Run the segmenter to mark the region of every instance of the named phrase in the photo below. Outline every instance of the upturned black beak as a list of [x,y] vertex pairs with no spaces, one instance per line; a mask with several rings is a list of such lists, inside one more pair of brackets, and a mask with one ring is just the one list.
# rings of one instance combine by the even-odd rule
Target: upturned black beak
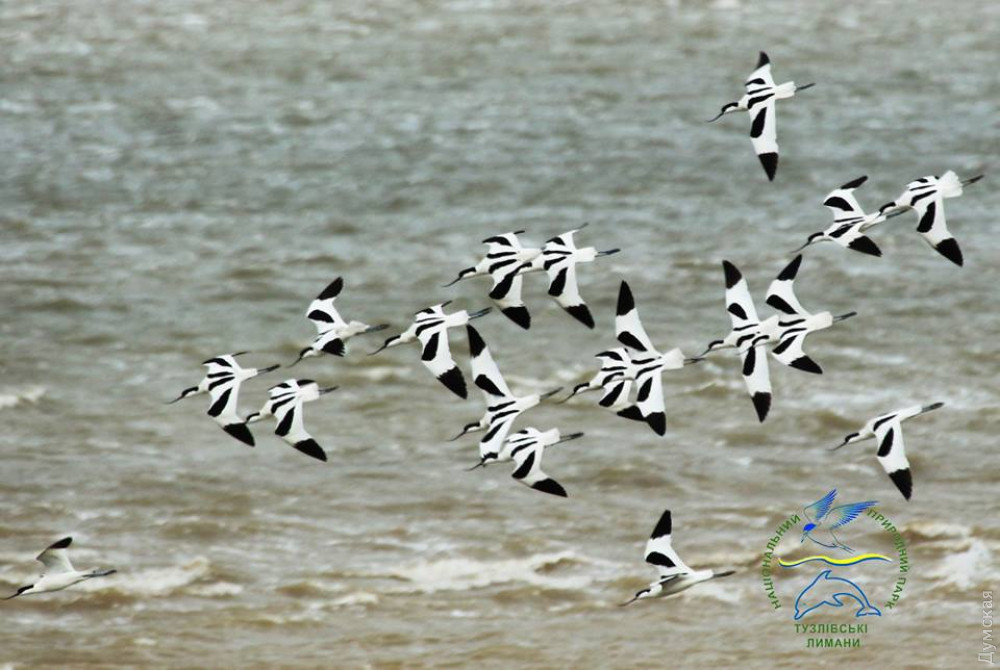
[[468,318],[471,320],[484,316],[493,310],[490,306],[486,308],[469,314]]
[[481,467],[485,467],[486,463],[486,459],[482,459],[481,461],[474,466],[470,468],[467,468],[466,471],[472,471]]
[[563,387],[560,387],[539,396],[540,400],[541,401],[553,396],[561,391]]
[[686,358],[684,360],[684,365],[688,365],[693,364],[700,362],[704,360],[704,356],[696,356],[698,357]]
[[268,373],[273,371],[281,367],[280,364],[276,364],[263,368],[257,370],[257,375]]
[[577,439],[584,436],[584,432],[577,432],[562,437],[554,444],[557,444]]
[[323,388],[318,391],[319,395],[323,395],[329,393],[338,389],[338,385],[333,387]]
[[834,317],[832,321],[837,322],[842,321],[857,315],[857,312],[851,312]]

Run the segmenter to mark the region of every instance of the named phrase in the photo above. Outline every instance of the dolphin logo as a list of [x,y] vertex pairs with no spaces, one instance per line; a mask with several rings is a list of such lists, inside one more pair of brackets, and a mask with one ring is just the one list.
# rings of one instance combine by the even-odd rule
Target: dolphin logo
[[881,616],[881,611],[872,605],[863,591],[858,585],[848,579],[831,576],[831,570],[827,569],[818,574],[814,580],[800,592],[795,602],[795,612],[794,619],[799,620],[814,610],[823,606],[841,607],[846,603],[841,600],[847,598],[852,598],[861,606],[855,613],[855,617],[869,616]]

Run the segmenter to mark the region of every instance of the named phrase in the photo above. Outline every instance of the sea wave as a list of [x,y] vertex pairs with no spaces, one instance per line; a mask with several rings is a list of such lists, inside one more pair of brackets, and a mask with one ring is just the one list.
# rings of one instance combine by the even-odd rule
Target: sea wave
[[47,394],[47,388],[43,386],[31,386],[20,389],[9,389],[0,394],[0,410],[12,408],[24,403],[34,404]]

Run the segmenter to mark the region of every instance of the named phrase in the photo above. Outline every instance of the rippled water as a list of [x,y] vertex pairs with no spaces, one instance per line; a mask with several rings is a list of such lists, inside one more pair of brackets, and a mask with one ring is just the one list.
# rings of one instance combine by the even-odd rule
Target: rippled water
[[[998,412],[996,160],[1000,5],[979,2],[921,3],[561,2],[155,2],[29,1],[0,4],[0,232],[2,474],[0,478],[0,586],[11,590],[34,577],[33,554],[63,533],[75,535],[75,563],[118,567],[120,574],[58,595],[14,600],[1,607],[0,666],[353,667],[842,667],[845,661],[878,667],[971,667],[980,646],[981,591],[998,585],[994,433]],[[556,500],[517,486],[504,465],[465,474],[476,458],[475,441],[444,441],[483,412],[479,394],[462,403],[429,378],[412,346],[366,358],[378,336],[355,340],[348,359],[310,359],[293,371],[341,389],[307,408],[307,426],[332,455],[325,467],[296,454],[260,425],[253,451],[226,437],[204,414],[203,400],[161,404],[201,377],[199,361],[217,353],[249,348],[254,364],[289,363],[313,333],[302,315],[309,300],[337,274],[347,282],[338,304],[344,316],[403,327],[413,311],[448,298],[471,310],[487,305],[483,281],[439,287],[476,259],[483,236],[520,228],[535,243],[589,220],[580,242],[624,252],[580,268],[580,284],[598,325],[590,332],[560,312],[535,275],[525,289],[535,322],[526,334],[496,314],[478,323],[513,388],[540,391],[586,379],[596,353],[613,343],[613,310],[619,279],[628,279],[653,342],[693,354],[727,331],[720,260],[730,259],[744,271],[757,300],[806,235],[827,225],[822,195],[862,173],[871,177],[857,196],[870,208],[895,197],[909,179],[949,170],[988,177],[947,206],[949,225],[965,249],[966,267],[954,267],[921,242],[908,215],[872,232],[885,255],[879,260],[824,246],[808,252],[796,288],[805,306],[860,315],[809,339],[808,349],[827,371],[819,378],[772,364],[775,404],[766,425],[757,425],[733,356],[722,355],[665,377],[670,430],[665,438],[595,409],[593,397],[534,410],[522,424],[586,431],[586,437],[547,452],[545,468],[568,488],[570,499]],[[805,652],[784,612],[772,612],[760,584],[760,555],[776,524],[836,485],[845,500],[878,499],[909,540],[913,572],[902,603],[857,650]],[[702,123],[736,95],[762,47],[770,53],[777,79],[818,85],[779,107],[781,168],[769,185],[749,147],[745,117]],[[905,504],[865,446],[831,456],[823,450],[881,411],[937,399],[947,407],[904,427],[915,480],[914,499]],[[646,537],[665,506],[674,510],[675,546],[689,564],[740,571],[671,600],[614,607],[653,576],[640,558]],[[244,412],[260,406],[267,382],[245,386]],[[454,351],[465,362],[464,337],[454,335]]]

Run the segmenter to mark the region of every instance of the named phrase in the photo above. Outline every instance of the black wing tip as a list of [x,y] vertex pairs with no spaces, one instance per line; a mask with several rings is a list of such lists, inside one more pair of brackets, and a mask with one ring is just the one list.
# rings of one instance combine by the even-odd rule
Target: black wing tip
[[567,312],[577,320],[592,330],[595,326],[595,323],[589,309],[586,304],[581,304],[579,305],[572,305],[565,308]]
[[761,423],[765,420],[769,412],[771,406],[772,394],[768,392],[757,392],[751,397],[759,420]]
[[672,531],[672,520],[671,511],[668,509],[663,512],[654,529],[650,537],[652,539],[658,538],[671,535]]
[[937,252],[955,264],[961,267],[964,263],[964,258],[956,238],[948,238],[940,242],[934,247]]
[[501,311],[506,317],[525,330],[530,329],[531,321],[531,317],[528,309],[524,306],[512,307],[502,308]]
[[759,54],[759,58],[756,67],[759,68],[770,63],[770,60],[766,52],[760,50]]
[[322,348],[323,351],[328,354],[340,357],[344,356],[346,352],[346,346],[343,340],[336,338],[325,344]]
[[778,153],[774,152],[770,152],[757,155],[767,175],[768,180],[773,182],[776,172],[778,164]]
[[450,369],[438,376],[438,380],[451,391],[456,395],[464,399],[467,399],[467,386],[463,374],[457,366]]
[[652,430],[662,437],[666,432],[666,417],[664,412],[655,412],[645,416],[646,421]]
[[725,275],[726,288],[729,289],[733,288],[742,278],[742,274],[732,263],[727,260],[723,260],[722,263]]
[[253,435],[245,423],[225,425],[223,429],[226,433],[243,443],[251,447],[255,446],[255,441]]
[[307,439],[294,443],[294,448],[304,454],[313,458],[325,462],[329,460],[324,449],[313,439]]
[[530,487],[534,489],[546,493],[565,498],[568,496],[563,486],[553,479],[549,478],[549,479],[540,480]]
[[47,549],[64,549],[69,547],[72,543],[72,536],[66,537],[50,545]]
[[635,308],[634,298],[630,288],[626,281],[621,281],[616,313],[619,316],[623,316]]
[[793,280],[796,278],[803,256],[802,254],[798,254],[782,271],[777,278],[779,280]]
[[477,330],[471,324],[467,324],[467,332],[470,350],[470,355],[473,357],[479,356],[486,347],[486,345],[483,339]]
[[617,412],[617,415],[624,418],[637,421],[645,421],[645,418],[636,405],[632,405]]
[[318,297],[318,299],[323,300],[337,297],[343,289],[343,282],[342,277],[337,277],[328,285]]
[[790,366],[799,370],[815,374],[822,374],[823,372],[822,368],[812,359],[808,356],[802,356],[788,363]]
[[851,241],[848,245],[848,248],[869,255],[877,257],[881,257],[882,253],[880,249],[869,237],[863,235]]
[[840,189],[845,190],[851,190],[856,188],[860,186],[866,182],[868,178],[867,174],[846,183],[841,186]]
[[906,500],[910,500],[912,493],[912,478],[910,469],[907,468],[889,473],[890,478]]

